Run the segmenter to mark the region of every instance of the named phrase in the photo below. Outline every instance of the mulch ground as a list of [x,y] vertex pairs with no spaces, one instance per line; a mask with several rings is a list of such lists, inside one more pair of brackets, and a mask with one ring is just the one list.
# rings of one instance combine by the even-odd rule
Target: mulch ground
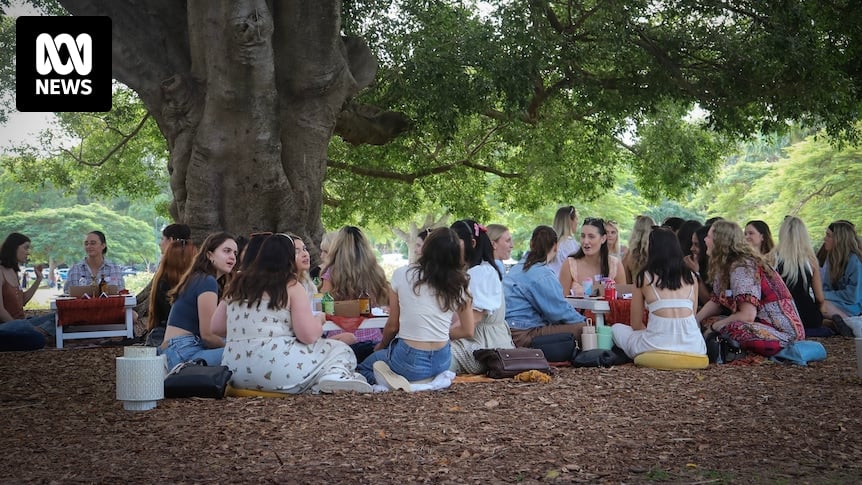
[[626,365],[607,369],[560,369],[549,384],[505,382],[456,384],[446,391],[365,395],[305,395],[279,399],[246,398],[165,400],[148,412],[127,412],[115,398],[115,358],[124,352],[120,347],[50,349],[36,352],[0,354],[0,404],[2,408],[0,482],[139,483],[261,482],[278,483],[533,483],[537,482],[638,483],[858,483],[862,474],[862,383],[857,375],[854,341],[838,337],[822,340],[829,354],[827,361],[803,367],[778,364],[710,366],[707,370],[666,372]]

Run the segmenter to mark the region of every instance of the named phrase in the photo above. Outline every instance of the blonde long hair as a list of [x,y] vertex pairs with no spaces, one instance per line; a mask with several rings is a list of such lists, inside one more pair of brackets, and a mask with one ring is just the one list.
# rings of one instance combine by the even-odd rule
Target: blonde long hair
[[331,244],[328,257],[329,261],[328,270],[332,287],[331,294],[335,300],[349,300],[358,298],[362,291],[367,290],[374,305],[384,305],[388,303],[389,291],[389,285],[382,267],[378,263],[370,243],[360,230],[353,226],[344,226],[336,235]]
[[613,227],[617,232],[617,236],[615,241],[612,245],[608,239],[608,248],[609,254],[614,256],[621,257],[621,247],[619,227],[617,221],[605,220],[606,232],[609,232],[606,227]]
[[737,267],[744,264],[746,260],[751,260],[768,275],[772,275],[772,270],[766,258],[749,245],[745,240],[743,232],[739,225],[734,222],[724,220],[720,220],[711,225],[712,237],[712,248],[709,255],[709,275],[718,281],[718,294],[720,295],[730,287],[730,274]]
[[638,274],[646,264],[648,259],[648,245],[649,237],[652,227],[656,225],[655,221],[649,216],[640,215],[637,216],[630,236],[627,255],[629,265],[629,270],[633,276]]
[[558,209],[555,215],[553,226],[558,238],[558,242],[562,242],[569,237],[574,235],[571,222],[577,220],[578,216],[577,210],[574,206],[570,205]]
[[862,261],[862,250],[859,245],[859,241],[854,226],[848,222],[840,221],[835,221],[827,227],[832,233],[833,244],[832,245],[832,250],[828,251],[826,261],[829,265],[829,279],[832,286],[836,288],[847,267],[850,260],[851,254],[855,254]]
[[810,243],[810,238],[807,228],[802,220],[793,216],[786,216],[779,229],[779,240],[772,253],[773,258],[780,270],[781,275],[789,288],[801,280],[804,287],[808,286],[809,273],[817,269],[811,266],[811,261],[817,259]]

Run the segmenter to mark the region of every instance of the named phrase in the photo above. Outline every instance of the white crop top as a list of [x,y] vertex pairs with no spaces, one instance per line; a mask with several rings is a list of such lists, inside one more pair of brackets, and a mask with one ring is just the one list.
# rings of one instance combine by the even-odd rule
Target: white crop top
[[454,311],[444,311],[440,306],[431,288],[426,285],[418,286],[418,296],[414,290],[413,284],[416,279],[418,266],[411,265],[396,269],[392,277],[391,288],[397,294],[400,313],[398,337],[411,340],[425,342],[442,342],[449,341],[449,330],[453,317]]

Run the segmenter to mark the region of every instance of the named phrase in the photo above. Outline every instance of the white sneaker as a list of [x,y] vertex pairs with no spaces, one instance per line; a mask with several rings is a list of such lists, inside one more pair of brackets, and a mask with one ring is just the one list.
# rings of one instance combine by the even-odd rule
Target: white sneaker
[[374,374],[377,384],[381,384],[386,386],[392,390],[402,390],[406,392],[412,392],[411,385],[407,379],[391,370],[387,363],[383,361],[376,361],[373,365]]
[[350,378],[345,378],[334,376],[322,376],[318,382],[319,392],[324,393],[351,392],[362,393],[372,393],[372,388],[361,375],[356,375]]

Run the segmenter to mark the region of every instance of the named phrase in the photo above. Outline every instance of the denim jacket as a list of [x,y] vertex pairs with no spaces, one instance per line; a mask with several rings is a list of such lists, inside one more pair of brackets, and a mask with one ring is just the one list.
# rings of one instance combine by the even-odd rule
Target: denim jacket
[[504,278],[503,283],[506,306],[506,320],[513,329],[526,329],[554,324],[583,322],[585,318],[572,307],[568,303],[563,296],[563,290],[554,271],[544,263],[536,263],[525,273],[523,263],[519,263],[510,269]]
[[845,310],[850,315],[859,315],[862,311],[862,263],[855,254],[851,254],[844,273],[835,287],[832,286],[829,276],[829,262],[825,263],[821,270],[824,298],[834,303],[839,307]]

